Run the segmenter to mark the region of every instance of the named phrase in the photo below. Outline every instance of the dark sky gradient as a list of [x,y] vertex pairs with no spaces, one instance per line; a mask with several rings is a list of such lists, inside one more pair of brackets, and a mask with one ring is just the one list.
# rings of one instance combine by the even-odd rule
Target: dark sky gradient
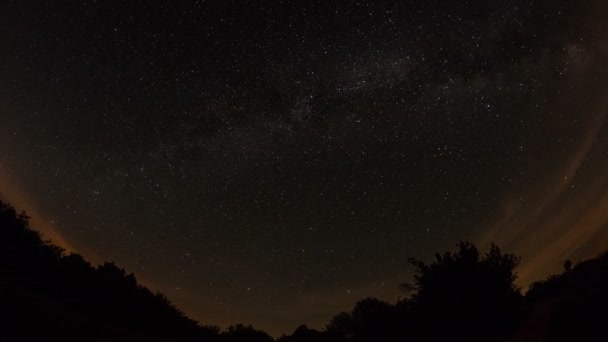
[[91,1],[71,2],[3,1],[0,10],[0,197],[29,212],[37,228],[58,243],[94,261],[115,260],[149,286],[166,293],[181,309],[205,324],[251,323],[274,334],[289,332],[302,322],[318,328],[332,316],[367,295],[395,301],[400,295],[397,284],[409,278],[408,257],[430,258],[433,252],[449,249],[461,239],[486,245],[493,241],[525,258],[520,270],[522,285],[560,269],[564,259],[589,257],[608,247],[608,30],[606,1],[527,0],[409,1],[394,2],[276,1],[192,1],[185,5],[140,1]]

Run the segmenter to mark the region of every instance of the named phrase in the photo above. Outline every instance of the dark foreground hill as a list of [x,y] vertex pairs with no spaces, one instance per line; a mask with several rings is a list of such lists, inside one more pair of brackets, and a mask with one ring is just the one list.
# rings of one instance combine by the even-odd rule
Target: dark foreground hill
[[546,280],[537,282],[532,285],[526,295],[526,299],[528,303],[527,319],[518,329],[513,336],[513,340],[580,341],[608,341],[608,251],[600,257],[582,262],[572,267],[570,261],[566,261],[563,274],[550,276]]
[[[564,272],[533,284],[525,296],[514,283],[519,259],[511,254],[504,254],[495,246],[482,255],[473,244],[459,243],[457,251],[438,254],[433,262],[428,264],[412,259],[415,272],[414,281],[401,285],[410,296],[393,304],[370,298],[359,301],[351,312],[337,314],[321,332],[301,325],[292,335],[279,337],[280,342],[342,341],[608,341],[608,254],[573,266],[566,261]],[[12,207],[0,202],[0,341],[33,341],[52,340],[75,341],[219,341],[268,342],[273,340],[270,336],[249,326],[237,325],[221,332],[217,327],[200,325],[171,304],[164,295],[152,292],[137,283],[135,277],[110,262],[94,268],[78,254],[66,255],[63,250],[42,239],[40,234],[30,228],[26,214],[17,214]]]
[[17,214],[12,207],[0,202],[0,341],[214,341],[235,341],[244,336],[251,341],[271,341],[267,334],[239,325],[220,334],[218,328],[199,325],[174,306],[163,294],[155,293],[138,284],[133,274],[128,274],[113,263],[106,263],[94,268],[78,254],[65,255],[62,249],[41,238],[40,234],[29,227],[26,214]]
[[45,340],[57,338],[65,340],[168,340],[173,338],[181,340],[200,340],[217,333],[213,329],[200,327],[176,308],[161,294],[155,294],[138,284],[134,276],[129,275],[112,263],[105,263],[95,269],[78,254],[64,255],[62,250],[48,242],[43,241],[38,233],[30,229],[25,214],[17,215],[12,208],[0,202],[0,298],[2,305],[2,327],[0,339],[13,341],[24,340]]

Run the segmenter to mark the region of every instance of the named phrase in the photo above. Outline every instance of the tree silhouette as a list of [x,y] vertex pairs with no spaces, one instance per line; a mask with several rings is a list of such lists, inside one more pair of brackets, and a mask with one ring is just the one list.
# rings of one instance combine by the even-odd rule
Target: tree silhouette
[[409,261],[414,267],[413,282],[401,284],[401,288],[412,294],[411,298],[400,300],[394,305],[375,299],[366,299],[358,302],[350,313],[342,313],[334,317],[327,326],[326,331],[334,340],[353,341],[397,341],[407,337],[417,340],[436,341],[450,340],[456,337],[463,340],[495,340],[507,337],[521,319],[524,307],[523,298],[518,287],[514,283],[516,276],[515,270],[520,259],[511,254],[503,254],[497,246],[492,245],[486,254],[481,255],[475,246],[466,242],[460,242],[457,252],[447,252],[435,255],[435,260],[428,264],[413,258]]
[[314,329],[310,329],[305,325],[300,325],[290,336],[281,336],[278,340],[278,342],[306,342],[310,341],[323,342],[336,341],[333,339],[325,332],[321,332]]
[[544,280],[533,283],[525,296],[530,307],[527,320],[518,331],[519,335],[534,334],[540,338],[553,341],[572,341],[576,340],[595,341],[608,341],[608,313],[606,309],[608,305],[608,252],[598,258],[585,261],[573,266],[571,262],[565,262],[563,274],[549,276]]
[[327,325],[326,328],[327,333],[335,340],[342,341],[348,341],[353,339],[355,335],[354,321],[351,314],[346,312],[342,312],[334,316]]
[[237,342],[271,342],[275,340],[266,333],[262,331],[257,330],[250,325],[237,324],[236,326],[231,326],[221,335],[227,339],[227,340]]
[[214,341],[220,338],[216,328],[200,326],[172,305],[163,294],[155,294],[139,285],[133,274],[128,274],[113,263],[104,263],[95,269],[78,254],[65,255],[62,249],[41,238],[40,234],[29,227],[28,217],[24,213],[18,214],[7,204],[0,202],[0,300],[3,318],[0,322],[0,340],[112,340],[116,341],[131,340],[162,341]]
[[[460,242],[456,252],[438,253],[430,264],[411,258],[410,262],[414,267],[413,281],[401,285],[411,296],[393,304],[372,298],[360,300],[350,312],[343,312],[332,318],[323,331],[318,331],[302,325],[290,335],[279,338],[279,342],[412,341],[434,341],[457,340],[471,341],[525,340],[571,341],[575,340],[608,341],[608,254],[573,265],[566,260],[563,273],[532,284],[524,297],[515,283],[515,270],[520,261],[515,255],[502,253],[495,244],[483,255],[470,243]],[[248,326],[238,324],[220,332],[219,327],[199,325],[174,306],[164,294],[152,292],[138,283],[136,277],[110,261],[94,267],[78,254],[65,254],[62,249],[43,239],[39,233],[30,229],[26,213],[18,214],[10,205],[0,203],[0,340],[13,341],[50,340],[123,341],[186,341],[273,342],[272,336]]]
[[468,339],[479,339],[494,340],[505,337],[518,322],[523,306],[521,291],[514,283],[516,276],[515,269],[521,260],[512,254],[503,254],[497,246],[493,245],[485,255],[481,256],[475,246],[466,242],[460,242],[457,252],[436,253],[434,262],[428,264],[412,258],[410,262],[415,268],[414,283],[402,286],[414,290],[411,300],[413,307],[416,332],[421,338],[437,340],[458,336]]

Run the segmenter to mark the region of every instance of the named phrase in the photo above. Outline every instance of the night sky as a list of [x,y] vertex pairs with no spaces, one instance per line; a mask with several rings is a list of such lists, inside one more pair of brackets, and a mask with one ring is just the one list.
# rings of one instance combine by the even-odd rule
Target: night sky
[[521,286],[561,269],[564,260],[592,257],[608,247],[608,3],[603,0],[411,0],[394,2],[286,1],[166,1],[5,1],[0,6],[0,198],[29,213],[33,226],[70,251],[79,252],[94,263],[112,259],[152,289],[161,291],[190,316],[206,324],[250,323],[275,335],[293,331],[301,322],[320,329],[330,317],[368,295],[394,302],[401,294],[398,285],[412,275],[406,259],[412,255],[425,260],[465,239],[486,247],[492,241],[524,258],[519,270]]

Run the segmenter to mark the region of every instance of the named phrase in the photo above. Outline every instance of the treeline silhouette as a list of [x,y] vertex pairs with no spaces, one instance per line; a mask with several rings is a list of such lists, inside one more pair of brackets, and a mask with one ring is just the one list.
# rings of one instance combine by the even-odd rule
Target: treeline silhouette
[[65,254],[62,249],[41,238],[40,234],[30,228],[25,213],[17,214],[11,206],[0,201],[0,311],[0,341],[44,341],[48,340],[79,341],[273,341],[270,336],[249,326],[238,325],[220,333],[217,327],[200,325],[178,309],[161,293],[154,293],[137,283],[135,276],[118,267],[113,263],[106,263],[94,268],[78,254]]
[[[359,301],[351,311],[338,314],[320,331],[301,325],[291,335],[278,337],[279,342],[342,341],[571,341],[577,340],[608,341],[608,254],[574,265],[568,261],[564,264],[564,272],[533,284],[525,295],[515,284],[516,272],[520,259],[512,254],[505,254],[495,245],[482,255],[472,243],[460,242],[456,251],[437,254],[431,264],[409,259],[415,271],[413,281],[400,285],[408,297],[391,304],[372,297]],[[163,294],[154,293],[137,283],[135,276],[109,262],[94,268],[78,254],[67,254],[49,241],[44,241],[39,233],[31,229],[25,213],[18,214],[9,204],[0,203],[0,341],[36,341],[40,340],[89,341],[216,341],[269,342],[275,340],[267,334],[250,326],[234,325],[223,331],[216,327],[200,325],[174,306]]]

